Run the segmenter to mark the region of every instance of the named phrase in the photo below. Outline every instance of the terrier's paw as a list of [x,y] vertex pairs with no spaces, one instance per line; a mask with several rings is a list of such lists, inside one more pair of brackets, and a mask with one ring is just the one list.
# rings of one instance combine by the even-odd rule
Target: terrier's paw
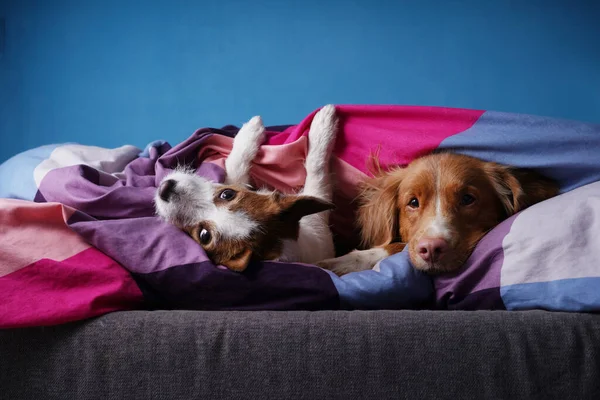
[[254,116],[240,128],[240,130],[236,136],[236,139],[244,138],[246,142],[255,143],[256,145],[260,145],[264,142],[265,136],[265,129],[263,121],[261,116]]
[[336,110],[335,105],[331,104],[330,104],[323,106],[316,114],[314,118],[315,121],[331,121],[335,119],[336,117]]
[[321,108],[315,115],[311,124],[309,135],[309,137],[312,132],[316,136],[320,136],[324,134],[328,136],[330,140],[334,138],[337,131],[338,118],[336,113],[336,109],[334,105],[330,104]]
[[234,139],[231,152],[225,161],[225,167],[226,175],[225,184],[238,184],[245,185],[249,184],[249,175],[252,163],[256,157],[266,137],[264,125],[261,116],[255,116],[242,126]]
[[317,112],[312,121],[308,135],[309,141],[309,150],[306,162],[307,169],[315,172],[326,167],[336,138],[338,126],[338,120],[334,105],[327,105]]

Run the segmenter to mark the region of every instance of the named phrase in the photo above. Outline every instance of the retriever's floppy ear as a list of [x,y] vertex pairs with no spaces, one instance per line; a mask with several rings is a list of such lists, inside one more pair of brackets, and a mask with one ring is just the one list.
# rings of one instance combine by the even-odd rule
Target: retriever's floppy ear
[[487,163],[485,166],[485,172],[489,177],[503,205],[508,217],[530,206],[555,196],[559,193],[558,184],[554,181],[532,170],[513,168],[494,163]]
[[397,169],[380,175],[368,180],[363,183],[362,190],[360,197],[361,204],[358,210],[358,219],[361,229],[361,243],[364,248],[368,248],[386,245],[398,239],[399,233],[399,214],[398,204],[399,186],[405,171],[401,169]]

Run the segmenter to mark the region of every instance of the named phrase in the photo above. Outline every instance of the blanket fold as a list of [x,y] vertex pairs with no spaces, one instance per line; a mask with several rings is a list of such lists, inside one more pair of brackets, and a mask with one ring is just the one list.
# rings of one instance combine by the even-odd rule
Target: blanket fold
[[[534,168],[559,182],[564,195],[535,206],[507,220],[483,239],[463,269],[456,274],[433,279],[413,269],[405,252],[381,262],[381,272],[365,271],[340,278],[317,267],[291,263],[255,262],[242,275],[211,263],[198,245],[184,233],[158,219],[154,211],[153,198],[158,182],[181,163],[193,167],[199,175],[219,183],[224,180],[224,162],[238,128],[201,129],[174,147],[164,141],[154,141],[142,150],[132,145],[109,149],[74,144],[50,145],[27,151],[0,165],[0,196],[19,200],[0,200],[0,327],[53,324],[84,318],[115,310],[145,307],[220,310],[291,310],[411,308],[508,309],[547,308],[561,310],[600,310],[600,295],[590,289],[600,276],[600,256],[592,247],[600,248],[595,220],[585,225],[585,216],[600,212],[600,202],[588,201],[584,212],[570,215],[584,227],[580,229],[566,220],[554,219],[554,232],[584,232],[579,237],[587,244],[576,253],[570,250],[571,240],[554,237],[551,248],[544,241],[544,233],[531,228],[546,221],[551,213],[580,200],[577,190],[588,198],[600,197],[594,182],[600,181],[600,126],[524,115],[447,108],[391,106],[337,106],[341,127],[332,162],[336,183],[334,199],[337,209],[332,215],[332,229],[341,248],[351,248],[357,243],[354,216],[357,184],[368,175],[367,158],[377,151],[383,167],[406,164],[418,156],[435,151],[453,151],[514,166]],[[252,177],[256,184],[290,193],[303,185],[308,129],[316,110],[297,125],[267,128],[267,139],[254,162]],[[574,290],[586,290],[586,301],[573,301]],[[553,263],[564,273],[550,274],[544,271]],[[529,248],[516,246],[527,239]]]

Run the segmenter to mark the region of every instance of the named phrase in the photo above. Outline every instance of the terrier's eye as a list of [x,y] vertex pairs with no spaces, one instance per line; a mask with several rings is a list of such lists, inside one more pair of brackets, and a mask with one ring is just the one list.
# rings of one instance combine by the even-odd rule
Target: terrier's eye
[[419,207],[419,202],[417,198],[413,198],[408,202],[409,207],[414,208],[416,208],[415,209]]
[[206,245],[211,242],[212,237],[210,232],[206,229],[202,229],[198,236],[201,244]]
[[235,197],[236,193],[234,190],[230,189],[225,189],[219,194],[219,198],[227,201],[231,200]]
[[475,201],[475,197],[469,194],[464,194],[461,199],[460,204],[464,206],[467,206],[474,203]]

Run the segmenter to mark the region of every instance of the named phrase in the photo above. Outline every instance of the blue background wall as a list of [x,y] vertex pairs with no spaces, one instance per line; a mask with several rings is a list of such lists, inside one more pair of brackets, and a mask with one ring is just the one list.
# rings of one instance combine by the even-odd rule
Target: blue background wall
[[104,146],[117,146],[128,142],[140,146],[159,137],[177,143],[198,127],[240,123],[254,114],[262,114],[268,124],[294,123],[323,103],[386,103],[451,106],[528,113],[600,122],[600,0],[396,1],[360,0],[333,1],[319,0],[190,1],[174,0],[0,0],[0,17],[5,23],[4,45],[0,44],[0,162],[25,148],[53,142],[76,141]]

